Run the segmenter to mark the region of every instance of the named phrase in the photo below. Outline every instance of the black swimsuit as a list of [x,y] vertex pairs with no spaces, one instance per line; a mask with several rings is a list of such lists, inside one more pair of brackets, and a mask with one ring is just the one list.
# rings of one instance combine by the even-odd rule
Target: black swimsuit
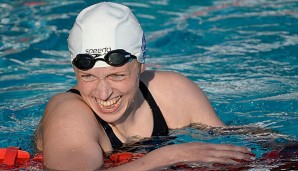
[[[150,92],[146,86],[143,82],[140,82],[140,89],[142,93],[144,98],[145,98],[151,109],[153,114],[154,124],[154,125],[151,137],[152,136],[164,136],[168,135],[169,130],[164,118],[159,108]],[[94,112],[94,114],[97,120],[103,127],[110,140],[113,149],[116,149],[122,146],[123,144],[118,138],[113,131],[109,124],[103,120]],[[80,95],[80,93],[78,90],[74,89],[71,89],[66,92],[69,92],[74,93]]]

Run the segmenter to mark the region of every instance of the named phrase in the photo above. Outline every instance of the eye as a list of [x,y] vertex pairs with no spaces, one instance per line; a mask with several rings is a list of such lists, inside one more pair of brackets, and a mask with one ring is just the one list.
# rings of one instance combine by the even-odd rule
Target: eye
[[113,80],[114,81],[121,81],[125,79],[126,75],[124,74],[111,74],[113,75],[109,75],[109,79]]
[[97,78],[93,75],[91,74],[82,74],[81,77],[82,80],[90,82],[88,81],[93,81]]

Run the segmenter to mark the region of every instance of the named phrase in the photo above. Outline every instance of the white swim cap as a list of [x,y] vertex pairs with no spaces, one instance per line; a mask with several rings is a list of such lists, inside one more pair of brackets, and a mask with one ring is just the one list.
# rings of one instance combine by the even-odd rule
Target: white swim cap
[[[112,50],[119,49],[123,49],[131,54],[136,56],[139,63],[145,63],[146,52],[146,43],[143,31],[137,19],[132,13],[129,8],[123,5],[118,4],[109,2],[102,2],[88,7],[81,11],[77,17],[73,27],[70,32],[68,39],[68,47],[71,54],[71,61],[75,58],[77,54],[94,54],[98,55],[103,58],[106,53]],[[111,66],[103,61],[97,61],[94,67],[104,67]]]

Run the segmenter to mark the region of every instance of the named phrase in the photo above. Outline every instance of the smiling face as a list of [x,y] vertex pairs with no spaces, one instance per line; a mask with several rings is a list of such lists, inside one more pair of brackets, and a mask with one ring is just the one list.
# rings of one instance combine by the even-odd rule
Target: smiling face
[[84,101],[98,114],[100,118],[110,123],[115,122],[121,118],[125,112],[127,112],[132,106],[139,88],[139,75],[143,72],[145,68],[145,64],[140,64],[135,60],[120,67],[105,67],[95,68],[85,71],[79,70],[74,67],[75,72],[78,84],[78,88]]

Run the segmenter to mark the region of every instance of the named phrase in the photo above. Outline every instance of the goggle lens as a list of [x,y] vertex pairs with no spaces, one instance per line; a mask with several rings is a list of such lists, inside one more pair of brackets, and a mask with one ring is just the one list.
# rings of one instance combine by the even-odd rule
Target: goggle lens
[[136,56],[132,55],[124,50],[122,49],[119,49],[108,52],[104,57],[105,58],[96,58],[89,54],[79,54],[73,59],[72,64],[81,70],[88,70],[92,68],[98,60],[103,61],[112,66],[117,67],[122,66],[133,59],[136,59]]
[[90,67],[92,68],[95,64],[95,58],[92,56],[88,54],[78,54],[75,59],[74,59],[72,63],[78,68],[82,70],[86,70],[90,69]]

